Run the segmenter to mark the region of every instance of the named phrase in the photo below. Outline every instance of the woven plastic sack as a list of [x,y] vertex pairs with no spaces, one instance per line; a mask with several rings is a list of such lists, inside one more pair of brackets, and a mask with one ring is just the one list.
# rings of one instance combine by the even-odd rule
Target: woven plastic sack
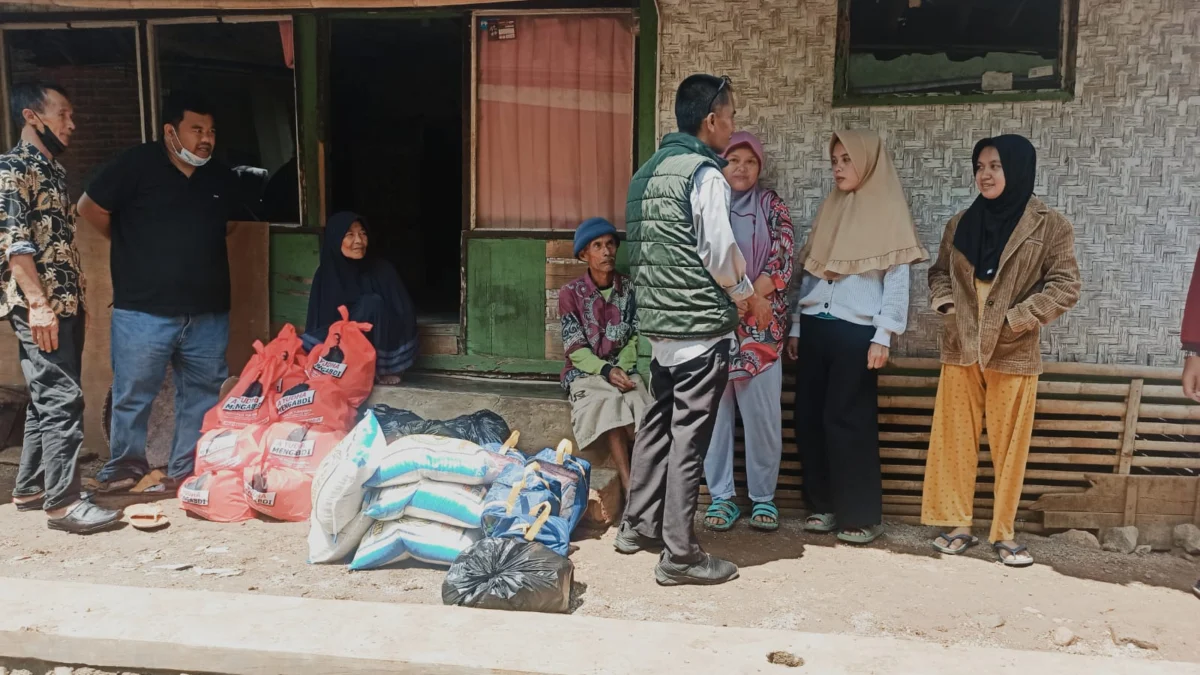
[[376,520],[397,520],[403,517],[414,517],[468,529],[480,527],[486,489],[481,486],[472,486],[424,480],[417,483],[378,489],[369,498],[363,513]]
[[314,518],[310,523],[310,529],[307,541],[309,553],[307,561],[311,564],[339,563],[354,554],[367,531],[371,528],[375,521],[360,512],[338,532],[330,534],[324,531]]
[[361,513],[365,494],[364,481],[376,471],[379,458],[386,448],[382,432],[373,414],[368,412],[364,418],[334,449],[320,464],[312,482],[312,518],[325,534],[331,537],[340,532]]
[[223,470],[215,472],[206,472],[188,478],[180,487],[178,497],[182,508],[189,513],[213,522],[237,522],[251,519],[254,515],[244,496],[242,471]]
[[365,334],[373,328],[371,324],[350,321],[347,308],[341,305],[338,310],[343,319],[330,324],[325,342],[318,345],[309,353],[305,368],[309,381],[329,380],[337,384],[352,407],[357,408],[370,396],[374,385],[376,362],[376,350]]
[[498,610],[563,613],[568,611],[574,571],[573,562],[540,544],[519,539],[485,538],[474,544],[453,563],[443,583],[442,596],[444,604]]
[[432,564],[448,566],[481,537],[478,529],[465,529],[415,518],[403,518],[395,521],[380,521],[375,523],[363,538],[350,565],[351,570],[373,569],[409,559]]
[[367,481],[367,487],[384,487],[414,483],[425,479],[469,485],[487,485],[494,481],[505,468],[522,463],[516,456],[487,450],[469,441],[427,435],[406,436],[390,444],[380,458],[378,469]]

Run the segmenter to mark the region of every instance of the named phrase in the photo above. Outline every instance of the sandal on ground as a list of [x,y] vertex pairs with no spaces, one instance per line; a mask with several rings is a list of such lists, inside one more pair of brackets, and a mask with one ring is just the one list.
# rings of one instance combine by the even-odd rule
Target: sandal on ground
[[[738,506],[729,499],[715,499],[706,511],[704,523],[707,528],[714,531],[729,531],[741,516],[741,512]],[[710,522],[710,518],[717,521],[716,523]]]
[[155,504],[136,504],[125,508],[124,512],[133,528],[145,531],[161,528],[169,524],[169,520],[159,505]]
[[813,513],[804,520],[803,529],[810,532],[819,533],[829,533],[837,529],[836,515],[830,513],[820,514]]
[[[1033,559],[1026,546],[1022,545],[1011,547],[1000,542],[998,542],[992,545],[1001,563],[1007,566],[1016,567],[1027,567],[1033,564]],[[1027,559],[1018,558],[1022,553],[1026,553]],[[1007,557],[1005,551],[1009,554]]]
[[[934,549],[946,555],[960,555],[979,543],[979,539],[973,535],[967,534],[951,535],[947,532],[941,532],[932,544]],[[959,541],[965,541],[964,545],[955,547],[955,543]],[[946,545],[938,543],[938,539],[942,539],[946,541]]]
[[84,488],[91,492],[106,493],[115,493],[128,492],[138,484],[139,479],[133,478],[124,478],[111,481],[103,482],[92,478],[88,478],[83,481]]
[[776,531],[779,527],[779,513],[778,509],[772,501],[766,501],[764,502],[755,502],[752,507],[751,518],[749,522],[750,526],[754,528],[766,531]]
[[870,544],[885,532],[882,524],[863,527],[842,529],[836,536],[841,541],[854,544]]

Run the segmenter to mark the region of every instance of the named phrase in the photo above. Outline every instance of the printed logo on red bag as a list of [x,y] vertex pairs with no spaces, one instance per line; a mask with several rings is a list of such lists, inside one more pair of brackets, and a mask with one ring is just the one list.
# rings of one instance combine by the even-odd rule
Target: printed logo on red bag
[[248,482],[244,486],[245,496],[255,503],[265,506],[273,506],[275,502],[276,492],[267,492],[255,490]]
[[347,369],[347,364],[333,362],[321,357],[313,366],[313,370],[323,374],[331,376],[339,379],[343,377]]
[[264,397],[231,397],[226,400],[222,408],[225,412],[250,412],[258,410],[263,405]]
[[310,440],[302,441],[294,441],[282,439],[278,439],[273,442],[269,449],[269,454],[277,456],[298,458],[299,457],[310,457],[314,454],[315,442]]
[[209,503],[209,491],[186,487],[181,487],[178,497],[182,502],[206,507]]
[[311,405],[315,399],[315,390],[309,390],[282,397],[276,403],[276,408],[279,413],[283,413],[294,408],[307,405]]

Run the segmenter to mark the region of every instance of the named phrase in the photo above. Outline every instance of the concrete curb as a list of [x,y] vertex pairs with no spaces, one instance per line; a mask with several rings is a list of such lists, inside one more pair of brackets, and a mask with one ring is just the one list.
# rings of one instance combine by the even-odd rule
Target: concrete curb
[[[743,673],[819,673],[823,675],[927,675],[951,658],[964,659],[991,674],[1129,675],[1200,675],[1200,665],[984,648],[949,649],[939,645],[906,640],[517,613],[493,612],[450,607],[321,600],[279,596],[122,587],[65,582],[0,579],[0,656],[132,670],[153,669],[233,675],[407,673],[555,673],[570,674],[685,673],[689,675]],[[782,649],[805,659],[804,668],[794,669],[767,663],[767,653]]]

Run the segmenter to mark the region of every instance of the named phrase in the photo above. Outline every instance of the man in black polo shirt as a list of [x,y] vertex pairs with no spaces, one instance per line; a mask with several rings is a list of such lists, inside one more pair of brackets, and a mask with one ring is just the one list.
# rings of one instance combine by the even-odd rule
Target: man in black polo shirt
[[145,449],[151,405],[162,386],[168,362],[174,370],[176,391],[174,440],[163,490],[171,491],[192,472],[203,416],[217,401],[220,387],[228,374],[225,356],[229,333],[230,283],[226,244],[227,226],[237,201],[236,179],[230,169],[211,160],[216,134],[212,110],[198,97],[178,92],[164,105],[162,139],[126,150],[100,172],[79,201],[79,213],[111,241],[111,269],[114,297],[111,336],[111,355],[114,374],[110,459],[97,476],[102,491],[124,491],[132,487],[149,471]]

